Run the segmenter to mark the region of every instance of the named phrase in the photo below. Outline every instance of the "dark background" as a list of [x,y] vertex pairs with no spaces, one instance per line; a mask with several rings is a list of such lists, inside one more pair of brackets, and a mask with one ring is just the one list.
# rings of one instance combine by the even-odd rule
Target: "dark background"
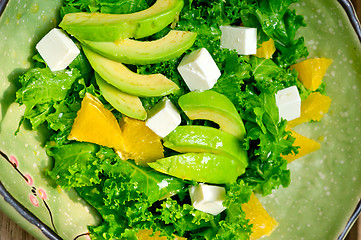
[[[1,212],[0,213],[0,240],[37,240],[23,230],[18,226],[11,220]],[[351,230],[346,240],[361,240],[361,220],[359,220],[355,223],[354,227]],[[350,0],[352,1],[354,5],[359,18],[361,18],[361,0]]]

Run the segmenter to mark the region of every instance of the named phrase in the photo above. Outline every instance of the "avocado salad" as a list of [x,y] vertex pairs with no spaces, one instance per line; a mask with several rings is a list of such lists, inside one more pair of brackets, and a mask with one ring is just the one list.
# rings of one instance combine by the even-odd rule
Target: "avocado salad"
[[[295,139],[287,128],[287,118],[282,116],[275,97],[281,90],[291,89],[299,94],[298,104],[313,92],[325,94],[323,82],[316,90],[309,90],[299,81],[297,71],[289,67],[309,55],[303,38],[296,34],[299,28],[307,26],[303,18],[291,7],[297,0],[280,1],[276,0],[102,0],[64,0],[60,12],[60,23],[54,35],[68,38],[63,42],[72,58],[65,65],[57,59],[52,59],[58,52],[49,50],[46,43],[38,44],[33,67],[19,78],[21,88],[16,92],[17,102],[26,106],[22,122],[29,122],[34,130],[43,125],[49,129],[50,136],[45,146],[48,155],[54,162],[53,167],[44,171],[63,189],[75,188],[78,194],[98,212],[102,219],[98,226],[88,226],[90,239],[138,239],[140,230],[149,229],[168,239],[182,238],[191,239],[250,239],[253,227],[242,208],[255,192],[259,196],[270,195],[272,191],[290,185],[290,173],[284,156],[298,153],[298,147],[294,145]],[[145,123],[161,140],[161,155],[140,165],[124,148],[118,122],[136,119]],[[274,50],[268,58],[257,55],[255,51],[268,41],[274,41]],[[83,121],[94,122],[93,127],[83,126],[90,138],[81,138],[75,127],[81,125]],[[87,108],[102,112],[99,118],[79,114]],[[109,125],[108,132],[96,129],[105,122]],[[113,134],[120,141],[108,141],[108,136]],[[102,142],[96,134],[107,135]],[[77,47],[69,47],[68,40]],[[240,50],[231,46],[242,45]],[[288,112],[295,111],[293,106]]]

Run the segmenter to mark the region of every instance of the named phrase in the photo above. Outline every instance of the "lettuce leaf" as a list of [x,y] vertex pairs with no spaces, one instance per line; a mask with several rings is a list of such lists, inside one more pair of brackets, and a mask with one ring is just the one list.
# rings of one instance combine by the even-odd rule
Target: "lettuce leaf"
[[63,0],[63,5],[60,11],[61,17],[68,13],[81,12],[97,12],[117,14],[122,14],[135,12],[143,10],[149,7],[148,1],[144,0],[124,0],[120,1],[114,0],[98,0],[94,1],[84,0]]
[[71,141],[70,143],[58,145],[53,141],[47,143],[47,153],[55,159],[55,164],[49,175],[61,186],[66,188],[88,186],[100,183],[101,179],[105,176],[109,178],[116,178],[120,176],[129,177],[128,182],[134,182],[138,190],[147,197],[148,202],[152,204],[160,199],[176,194],[184,189],[186,182],[180,179],[168,176],[146,167],[138,166],[133,162],[120,160],[119,156],[111,149],[90,143],[78,142]]
[[18,102],[26,105],[27,108],[31,109],[40,104],[44,104],[53,101],[59,101],[63,100],[66,96],[72,85],[75,81],[80,75],[79,71],[76,69],[70,70],[72,71],[65,70],[53,72],[48,68],[33,68],[24,75],[19,78],[22,88],[18,90],[17,95]]
[[[17,94],[17,102],[27,105],[24,117],[29,120],[34,128],[45,122],[54,133],[46,145],[48,154],[55,159],[54,168],[47,173],[63,188],[75,187],[80,196],[90,203],[102,216],[103,222],[98,226],[89,227],[93,239],[134,239],[139,230],[152,228],[170,239],[174,238],[174,234],[192,239],[248,239],[251,232],[251,227],[242,210],[241,204],[248,202],[250,195],[253,191],[266,195],[281,186],[286,187],[290,181],[290,173],[287,167],[287,162],[280,155],[298,151],[292,144],[294,140],[285,128],[287,121],[279,121],[278,111],[274,97],[275,93],[282,88],[297,85],[303,98],[308,93],[297,80],[296,72],[287,68],[299,58],[305,57],[308,53],[302,38],[296,38],[296,31],[305,24],[303,18],[288,8],[297,0],[231,0],[225,1],[185,0],[185,4],[175,29],[193,31],[198,33],[195,43],[186,53],[204,47],[211,53],[222,74],[213,90],[225,95],[233,102],[244,122],[247,130],[247,136],[243,147],[248,151],[250,162],[245,174],[240,177],[236,183],[225,186],[227,190],[226,211],[216,216],[201,212],[192,207],[187,188],[192,183],[168,176],[145,167],[138,166],[132,161],[122,161],[112,149],[89,143],[82,143],[66,140],[85,92],[89,92],[98,97],[108,109],[113,109],[102,97],[92,76],[93,71],[83,54],[79,55],[66,70],[52,73],[38,54],[34,56],[35,62],[34,68],[20,78],[22,87]],[[272,60],[246,56],[239,56],[235,51],[220,48],[221,33],[219,26],[228,24],[258,27],[259,43],[273,37],[277,50]],[[72,12],[130,13],[145,9],[153,4],[155,0],[97,0],[93,1],[81,0],[64,0],[61,15]],[[161,73],[179,85],[181,89],[169,97],[176,106],[179,96],[189,91],[177,70],[181,57],[165,62],[141,66],[129,66],[140,74]],[[160,97],[140,99],[147,110],[159,101]],[[214,125],[207,121],[190,121],[182,112],[183,124]],[[170,31],[169,27],[149,38],[158,38]],[[117,118],[123,117],[119,112],[112,111]],[[167,149],[165,155],[176,154]]]
[[136,165],[133,161],[119,161],[112,166],[108,165],[102,168],[107,175],[111,176],[126,175],[131,177],[130,181],[136,183],[137,187],[141,192],[147,196],[149,203],[153,203],[159,200],[178,193],[182,191],[185,187],[186,182],[180,179],[168,176],[160,173],[148,167],[144,167]]
[[216,236],[216,239],[239,239],[244,240],[249,239],[250,235],[252,231],[251,226],[248,219],[245,218],[245,213],[242,209],[242,205],[248,202],[252,193],[252,188],[246,185],[243,181],[239,179],[236,183],[232,183],[227,190],[227,197],[223,205],[227,207],[227,216],[224,220],[220,222],[220,229]]
[[306,25],[303,17],[295,13],[295,10],[290,9],[291,4],[299,1],[297,0],[265,0],[261,1],[253,0],[245,0],[243,1],[238,1],[238,6],[240,3],[241,7],[240,13],[242,21],[245,26],[256,27],[258,31],[260,42],[266,41],[270,38],[275,39],[275,44],[278,51],[276,54],[277,63],[281,66],[286,67],[294,63],[297,59],[308,56],[308,51],[305,45],[303,37],[295,38],[297,30],[301,27],[305,27]]
[[97,158],[95,154],[101,148],[97,145],[88,143],[80,143],[80,142],[58,146],[54,147],[52,141],[48,145],[48,155],[54,158],[55,164],[52,170],[48,172],[49,176],[53,178],[56,182],[59,185],[63,188],[79,187],[86,186],[92,186],[92,185],[100,182],[100,176],[101,168],[98,167],[102,165],[101,159]]
[[270,194],[272,190],[281,185],[286,188],[290,182],[290,172],[287,168],[287,161],[281,157],[281,154],[286,155],[292,152],[297,152],[297,148],[292,145],[294,139],[289,131],[285,131],[287,122],[284,120],[279,121],[278,109],[276,105],[274,95],[262,93],[258,96],[254,95],[247,98],[249,106],[253,105],[258,107],[246,107],[244,118],[248,120],[245,125],[247,131],[246,146],[249,156],[249,165],[245,173],[242,177],[245,182],[254,188],[254,190],[266,195]]
[[74,82],[81,76],[79,71],[76,69],[53,72],[48,68],[34,68],[30,70],[19,79],[22,86],[22,88],[17,91],[16,95],[18,103],[26,105],[26,110],[23,118],[29,119],[33,127],[36,128],[41,124],[46,121],[48,115],[53,111],[51,106],[65,99]]
[[23,118],[29,120],[33,129],[44,123],[48,122],[48,128],[55,131],[59,130],[64,131],[71,128],[73,121],[80,106],[81,99],[85,93],[83,91],[88,83],[93,70],[83,54],[81,52],[74,60],[67,69],[53,72],[47,67],[43,59],[37,54],[32,58],[35,60],[34,67],[28,71],[23,75],[19,77],[21,87],[16,93],[16,101],[20,104],[24,104],[26,108]]
[[[254,78],[256,82],[255,86],[260,92],[275,93],[280,90],[292,86],[297,86],[300,95],[302,100],[307,98],[312,91],[305,88],[303,84],[299,81],[297,77],[298,73],[294,70],[285,69],[280,67],[274,62],[270,59],[264,59],[255,57],[251,57],[250,62]],[[319,90],[324,93],[324,89],[320,88]]]

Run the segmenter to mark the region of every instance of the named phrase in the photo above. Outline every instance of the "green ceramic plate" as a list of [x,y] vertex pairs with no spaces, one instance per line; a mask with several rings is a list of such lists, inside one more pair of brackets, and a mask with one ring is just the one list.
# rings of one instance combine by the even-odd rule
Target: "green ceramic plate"
[[[307,123],[295,129],[305,136],[321,141],[322,149],[288,165],[292,173],[292,184],[286,189],[280,189],[270,196],[261,199],[267,209],[279,222],[279,226],[273,234],[266,239],[306,240],[337,239],[344,230],[361,197],[361,71],[359,64],[361,57],[361,45],[345,11],[336,0],[302,0],[294,6],[300,14],[304,15],[308,26],[299,32],[305,37],[310,53],[310,57],[321,56],[334,59],[333,63],[324,79],[327,85],[327,92],[333,100],[330,111],[320,123]],[[72,191],[62,190],[45,176],[43,169],[48,168],[52,163],[47,157],[42,146],[47,136],[45,128],[35,132],[22,125],[18,134],[14,135],[23,112],[24,108],[14,103],[17,77],[31,67],[31,57],[34,52],[34,46],[47,31],[57,25],[57,15],[61,0],[10,0],[0,20],[0,188],[0,209],[36,237],[40,239],[59,239],[54,232],[64,239],[86,239],[87,225],[97,223],[99,219],[95,212]]]

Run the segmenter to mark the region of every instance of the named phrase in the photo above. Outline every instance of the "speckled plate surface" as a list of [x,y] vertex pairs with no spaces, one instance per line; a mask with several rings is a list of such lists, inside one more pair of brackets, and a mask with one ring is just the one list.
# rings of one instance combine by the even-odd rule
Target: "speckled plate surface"
[[334,60],[324,79],[327,85],[327,93],[332,99],[330,111],[319,123],[311,123],[305,124],[295,129],[297,132],[321,142],[321,150],[308,155],[289,164],[291,171],[291,185],[286,189],[281,189],[263,200],[268,210],[280,223],[278,229],[267,239],[299,239],[336,239],[344,229],[361,196],[361,110],[361,70],[360,66],[361,54],[361,44],[354,30],[348,21],[347,15],[337,1],[323,0],[307,0],[296,5],[298,13],[304,15],[308,25],[307,29],[301,29],[300,34],[304,35],[311,57],[323,56]]
[[[289,188],[276,191],[271,195],[261,200],[269,212],[279,221],[279,227],[268,239],[302,240],[337,239],[343,231],[361,196],[361,110],[361,70],[359,66],[361,57],[361,47],[360,42],[343,9],[336,0],[302,0],[294,6],[300,14],[304,15],[308,26],[300,31],[305,38],[311,57],[320,56],[332,58],[334,61],[324,79],[327,85],[327,93],[333,100],[330,111],[320,123],[310,123],[294,128],[297,132],[321,142],[322,149],[297,160],[289,165],[292,173],[292,182]],[[25,125],[21,127],[18,135],[14,135],[24,109],[13,103],[16,86],[16,77],[31,66],[30,58],[34,52],[34,47],[38,40],[51,28],[57,25],[57,14],[61,0],[11,0],[0,20],[0,172],[0,181],[5,189],[22,205],[32,213],[34,218],[44,222],[49,228],[44,230],[37,221],[30,223],[2,198],[0,198],[0,209],[39,239],[47,239],[44,234],[48,231],[50,239],[56,239],[55,232],[64,239],[72,239],[87,232],[87,224],[94,224],[99,220],[96,214],[72,191],[64,191],[53,184],[44,174],[43,169],[51,165],[42,146],[47,136],[45,128],[37,132],[29,131]],[[86,239],[85,235],[78,239]]]

